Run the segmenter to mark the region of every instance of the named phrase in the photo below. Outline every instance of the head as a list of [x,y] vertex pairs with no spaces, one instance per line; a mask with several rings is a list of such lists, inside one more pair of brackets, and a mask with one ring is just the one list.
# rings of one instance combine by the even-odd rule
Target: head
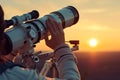
[[5,56],[7,56],[3,54],[6,54],[6,46],[5,45],[7,44],[6,41],[4,34],[5,25],[4,16],[4,12],[0,4],[0,61],[4,62],[5,60],[6,62]]
[[8,49],[8,46],[5,45],[7,45],[7,41],[5,37],[4,30],[6,26],[4,18],[4,12],[2,6],[0,4],[0,56],[2,54],[6,54],[4,55],[8,54],[6,49]]
[[0,24],[1,28],[4,22],[4,13],[2,8],[0,4]]
[[[0,4],[0,52],[3,51],[5,46],[4,47],[5,41],[3,38],[5,36],[3,35],[4,29],[4,13],[2,8]],[[2,45],[2,46],[1,47],[1,45]]]

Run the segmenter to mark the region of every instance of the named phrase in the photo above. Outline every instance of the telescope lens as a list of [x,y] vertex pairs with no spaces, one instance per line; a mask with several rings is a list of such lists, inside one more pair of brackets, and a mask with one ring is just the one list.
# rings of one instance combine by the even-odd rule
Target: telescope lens
[[72,6],[67,6],[69,7],[66,7],[60,10],[50,13],[50,17],[51,16],[57,21],[62,24],[63,28],[65,28],[77,23],[79,19],[79,14],[76,8]]
[[77,9],[72,6],[71,6],[66,7],[71,10],[73,12],[74,16],[74,23],[72,24],[76,24],[78,22],[79,18],[79,14],[77,10]]
[[[76,8],[74,8],[73,6],[69,6],[62,9],[61,10],[53,12],[50,15],[53,16],[56,20],[57,18],[54,17],[58,16],[59,19],[60,19],[63,27],[63,28],[65,28],[77,23],[79,19],[79,15],[78,12]],[[56,21],[57,21],[57,20]]]

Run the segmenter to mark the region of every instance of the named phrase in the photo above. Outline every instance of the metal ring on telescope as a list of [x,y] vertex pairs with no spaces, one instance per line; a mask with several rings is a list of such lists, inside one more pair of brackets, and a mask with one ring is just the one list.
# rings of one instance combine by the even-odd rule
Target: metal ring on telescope
[[67,8],[71,10],[73,12],[74,16],[74,23],[73,24],[77,23],[79,19],[79,14],[77,10],[77,9],[72,6],[68,6]]
[[[43,25],[43,21],[42,23],[41,21],[37,19],[38,20],[34,20],[34,21],[39,23],[43,26],[45,27],[42,27],[46,30],[47,30],[44,24]],[[43,35],[40,35],[37,41],[36,42],[36,43],[40,41],[42,36]],[[41,29],[39,29],[38,25],[37,27],[40,31],[39,30],[39,34],[42,34],[40,33]]]
[[51,13],[52,15],[52,13],[58,15],[62,22],[62,27],[65,28],[65,19],[63,15],[59,12],[56,11]]

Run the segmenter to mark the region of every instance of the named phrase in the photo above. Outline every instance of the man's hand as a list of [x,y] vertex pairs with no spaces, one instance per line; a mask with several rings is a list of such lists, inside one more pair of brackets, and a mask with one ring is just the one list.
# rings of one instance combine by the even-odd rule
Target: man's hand
[[46,22],[46,24],[49,34],[50,32],[51,38],[49,39],[47,34],[45,37],[45,41],[47,46],[53,49],[54,49],[58,46],[62,44],[65,44],[65,41],[63,29],[62,25],[57,22],[51,17],[49,15],[49,17]]

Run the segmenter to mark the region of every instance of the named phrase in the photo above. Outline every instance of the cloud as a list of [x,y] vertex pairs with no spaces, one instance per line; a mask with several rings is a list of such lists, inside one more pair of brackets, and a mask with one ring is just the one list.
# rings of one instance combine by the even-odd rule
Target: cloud
[[3,1],[2,4],[4,8],[4,10],[6,14],[7,18],[8,18],[17,14],[23,14],[31,11],[32,10],[38,10],[41,16],[44,16],[45,14],[49,14],[49,13],[54,11],[57,10],[61,9],[61,8],[65,6],[60,6],[54,1],[50,2],[52,1],[43,1],[35,0],[37,1],[32,0],[18,1],[14,0],[10,1],[9,0],[7,1]]
[[92,13],[99,13],[107,11],[104,9],[94,9],[96,8],[92,9],[81,10],[81,12],[85,13],[89,13],[87,14]]
[[102,25],[90,25],[85,27],[87,28],[85,29],[97,31],[101,31],[112,30],[110,27]]
[[3,7],[5,15],[5,19],[9,19],[14,16],[23,14],[21,10],[14,7],[11,7],[7,5]]
[[80,6],[82,10],[86,10],[91,9],[89,10],[94,9],[103,9],[108,11],[119,10],[120,8],[120,4],[119,6],[120,0],[87,0],[83,1],[85,0],[80,0]]
[[102,24],[95,23],[91,22],[85,22],[84,24],[84,20],[80,25],[80,29],[84,30],[95,31],[110,31],[114,29],[109,26]]

